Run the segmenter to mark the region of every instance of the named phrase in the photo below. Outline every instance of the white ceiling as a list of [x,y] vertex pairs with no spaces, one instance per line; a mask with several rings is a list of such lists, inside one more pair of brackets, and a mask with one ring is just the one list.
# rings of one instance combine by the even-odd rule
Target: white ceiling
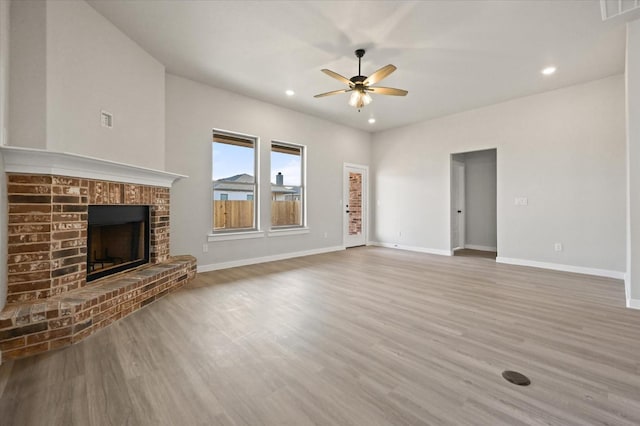
[[[513,98],[592,80],[624,72],[625,22],[640,17],[636,11],[602,23],[599,1],[540,0],[524,1],[240,1],[88,0],[92,6],[167,67],[167,71],[218,87],[367,131],[377,131],[466,110]],[[407,98],[373,95],[374,101],[360,112],[347,105],[348,93],[315,100],[314,94],[343,88],[339,82],[320,72],[321,68],[328,68],[349,78],[357,73],[357,60],[353,53],[356,48],[366,48],[362,73],[367,75],[390,62],[399,68],[379,85],[409,90]],[[549,77],[542,76],[539,70],[550,64],[557,66],[557,73]],[[285,89],[295,89],[296,96],[286,97]],[[366,122],[371,116],[378,120],[373,126]]]

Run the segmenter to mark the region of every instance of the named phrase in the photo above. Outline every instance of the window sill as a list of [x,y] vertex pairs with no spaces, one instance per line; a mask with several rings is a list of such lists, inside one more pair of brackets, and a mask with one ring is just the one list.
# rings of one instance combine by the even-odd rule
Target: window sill
[[292,228],[272,229],[268,232],[268,236],[271,237],[284,236],[297,235],[306,234],[310,233],[310,229],[307,227],[300,227],[296,228]]
[[248,231],[244,232],[234,232],[214,234],[208,234],[208,242],[225,241],[234,240],[249,239],[260,238],[264,237],[265,233],[264,231]]

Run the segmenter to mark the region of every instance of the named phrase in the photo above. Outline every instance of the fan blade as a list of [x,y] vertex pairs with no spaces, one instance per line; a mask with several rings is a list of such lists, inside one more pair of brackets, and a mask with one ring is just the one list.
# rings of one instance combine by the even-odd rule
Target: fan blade
[[369,85],[374,84],[382,80],[392,73],[397,69],[394,65],[390,64],[383,67],[376,71],[366,79],[363,83],[365,86]]
[[321,71],[326,74],[335,79],[350,86],[351,87],[355,84],[345,77],[335,72],[328,69],[322,69]]
[[337,94],[344,93],[352,91],[352,89],[340,89],[342,90],[337,90],[324,93],[313,96],[316,98],[328,96]]
[[377,94],[385,95],[400,96],[406,96],[408,93],[408,91],[402,89],[383,87],[368,87],[364,90]]

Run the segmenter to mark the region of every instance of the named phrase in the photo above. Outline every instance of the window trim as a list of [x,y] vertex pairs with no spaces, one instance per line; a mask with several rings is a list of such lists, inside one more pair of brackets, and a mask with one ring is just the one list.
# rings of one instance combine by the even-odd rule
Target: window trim
[[[301,173],[300,175],[301,181],[299,186],[301,199],[301,220],[299,225],[288,225],[274,226],[271,224],[272,212],[270,207],[269,236],[292,235],[306,233],[308,232],[307,215],[307,177],[306,173],[307,169],[307,164],[308,146],[302,144],[289,142],[277,139],[271,139],[269,154],[270,162],[269,166],[271,175],[271,154],[273,151],[273,145],[275,144],[283,147],[298,148],[300,149],[301,165]],[[298,230],[302,232],[293,232],[287,233],[284,231],[298,231]],[[271,182],[269,182],[270,190],[271,193]]]
[[[254,197],[253,202],[254,206],[254,220],[253,227],[249,228],[236,228],[221,230],[214,230],[214,223],[211,223],[209,235],[209,241],[224,240],[224,239],[214,237],[225,236],[231,237],[226,239],[234,239],[251,238],[253,236],[241,237],[241,235],[258,234],[252,238],[257,238],[265,235],[261,230],[260,213],[260,139],[258,136],[232,131],[216,128],[212,128],[210,150],[211,165],[210,169],[213,173],[213,151],[214,135],[218,134],[229,137],[231,139],[249,139],[253,140],[254,157]],[[209,217],[214,221],[214,210],[213,208],[214,202],[215,181],[211,178],[211,185],[210,189],[211,199],[209,210]]]
[[249,231],[241,231],[235,232],[229,231],[220,233],[220,232],[214,234],[210,232],[207,236],[207,241],[209,242],[226,241],[248,239],[263,238],[265,235],[265,231],[251,230]]

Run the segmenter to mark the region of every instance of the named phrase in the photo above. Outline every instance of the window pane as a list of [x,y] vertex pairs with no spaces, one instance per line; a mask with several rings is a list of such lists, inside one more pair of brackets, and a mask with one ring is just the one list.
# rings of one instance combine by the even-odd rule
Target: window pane
[[273,143],[271,155],[271,195],[272,199],[271,218],[271,222],[272,226],[300,226],[303,224],[302,211],[303,196],[302,167],[302,147]]
[[253,140],[229,135],[214,134],[214,139],[212,152],[213,208],[213,231],[255,229],[255,206],[254,202],[255,188],[255,144]]

